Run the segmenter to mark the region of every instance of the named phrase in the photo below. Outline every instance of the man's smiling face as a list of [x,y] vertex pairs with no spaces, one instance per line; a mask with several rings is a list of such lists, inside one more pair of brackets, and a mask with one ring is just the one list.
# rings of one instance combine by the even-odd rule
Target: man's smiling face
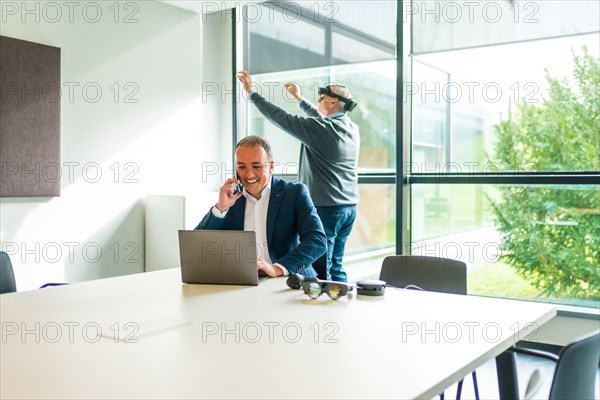
[[255,198],[260,199],[262,191],[270,181],[274,163],[268,159],[267,153],[262,146],[244,146],[238,147],[235,154],[236,162],[236,169],[239,179],[244,186],[247,192]]

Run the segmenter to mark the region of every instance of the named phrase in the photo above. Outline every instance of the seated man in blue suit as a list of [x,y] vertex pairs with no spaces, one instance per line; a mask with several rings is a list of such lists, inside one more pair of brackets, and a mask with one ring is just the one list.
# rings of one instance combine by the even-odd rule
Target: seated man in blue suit
[[[298,273],[306,276],[317,277],[316,273],[311,264],[327,251],[327,242],[323,227],[305,184],[288,182],[272,176],[274,164],[270,146],[266,140],[257,136],[248,136],[238,142],[235,153],[237,178],[228,178],[220,189],[218,202],[205,216],[195,230],[243,230],[256,232],[258,269],[273,277]],[[236,191],[239,182],[244,187],[240,192]]]

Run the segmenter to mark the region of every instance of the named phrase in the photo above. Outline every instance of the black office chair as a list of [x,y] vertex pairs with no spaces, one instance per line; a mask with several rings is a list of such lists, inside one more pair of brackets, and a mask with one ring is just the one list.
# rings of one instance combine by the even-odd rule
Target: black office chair
[[[512,370],[508,378],[512,380],[509,391],[500,386],[500,398],[519,399],[519,394],[515,353],[524,354],[547,359],[557,362],[549,395],[549,400],[582,399],[593,399],[597,398],[595,381],[600,361],[600,330],[593,334],[565,346],[558,355],[543,351],[515,346],[508,350],[511,356],[510,361],[512,365]],[[541,386],[540,372],[536,369],[530,379],[524,396],[525,400],[532,398]],[[502,379],[500,368],[498,379]]]
[[[465,295],[467,294],[467,271],[465,262],[445,258],[414,255],[387,256],[383,261],[379,279],[392,286],[403,288],[410,285],[428,291]],[[479,400],[479,395],[476,372],[472,371],[475,398]],[[463,383],[463,379],[458,383],[456,399],[460,399]],[[443,400],[443,392],[439,397]]]
[[[12,265],[9,255],[5,251],[0,251],[0,294],[16,292],[17,290],[16,286],[16,282]],[[40,287],[40,289],[49,287],[66,285],[68,283],[46,283]]]
[[0,251],[0,294],[16,292],[17,291],[15,278],[14,273],[10,259],[9,255],[5,251]]

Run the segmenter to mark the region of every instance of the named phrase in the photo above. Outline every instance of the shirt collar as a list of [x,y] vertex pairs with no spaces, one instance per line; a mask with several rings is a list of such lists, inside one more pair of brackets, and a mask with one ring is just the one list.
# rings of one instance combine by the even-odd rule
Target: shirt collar
[[343,112],[336,112],[338,113],[334,113],[327,116],[324,118],[334,118],[336,117],[345,115],[345,113]]
[[[261,193],[261,200],[266,196],[270,196],[271,191],[272,179],[272,175],[271,177],[268,181],[268,184],[263,189]],[[247,201],[251,201],[255,203],[259,201],[259,200],[247,192],[245,186],[243,190],[243,195],[245,196]]]

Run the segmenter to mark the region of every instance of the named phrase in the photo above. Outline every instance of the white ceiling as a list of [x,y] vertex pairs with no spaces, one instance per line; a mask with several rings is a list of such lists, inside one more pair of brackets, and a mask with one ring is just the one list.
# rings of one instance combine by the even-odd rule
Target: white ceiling
[[172,6],[195,12],[199,14],[206,13],[212,13],[239,6],[249,3],[257,3],[265,0],[236,0],[238,1],[230,0],[159,0]]

